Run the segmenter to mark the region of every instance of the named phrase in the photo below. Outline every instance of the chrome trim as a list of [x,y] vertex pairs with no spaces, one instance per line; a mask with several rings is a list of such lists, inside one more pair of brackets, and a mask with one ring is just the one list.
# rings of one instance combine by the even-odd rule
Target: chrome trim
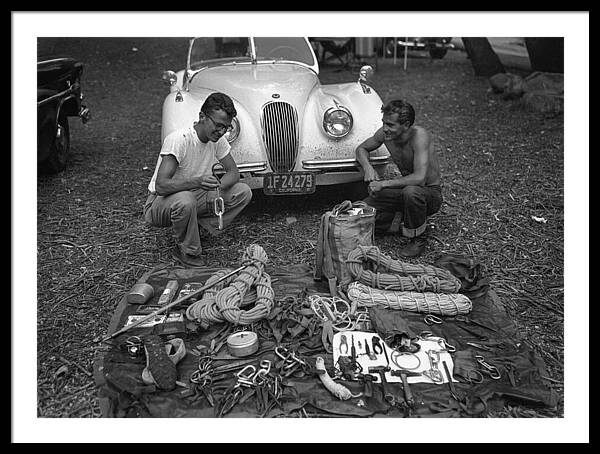
[[286,102],[280,101],[272,101],[265,104],[262,109],[261,116],[261,123],[262,137],[270,166],[274,172],[289,172],[295,167],[299,145],[299,123],[297,111],[294,106]]
[[439,48],[454,49],[455,45],[452,43],[427,42],[416,42],[410,41],[398,40],[396,44],[407,47],[418,48],[428,48],[432,47],[435,48]]
[[[330,169],[349,168],[354,167],[359,168],[360,166],[359,162],[355,159],[351,158],[345,159],[323,160],[306,160],[302,161],[302,168],[308,170],[321,170]],[[386,156],[378,156],[369,158],[371,165],[384,165],[390,162],[390,157]]]
[[74,94],[74,93],[79,86],[77,83],[70,86],[70,87],[63,91],[55,94],[49,97],[37,102],[37,107],[39,107],[47,103],[56,99],[64,96],[68,94],[70,95]]
[[[245,172],[263,172],[267,170],[267,162],[263,161],[258,161],[260,162],[256,162],[237,164],[238,171],[242,173]],[[215,164],[215,171],[223,171],[224,169],[220,163]]]
[[[353,127],[353,117],[351,111],[346,107],[340,104],[334,99],[333,100],[335,107],[331,107],[327,109],[323,115],[322,127],[325,133],[330,137],[336,139],[340,139],[346,136],[352,131]],[[344,134],[337,136],[330,133],[325,125],[329,122],[328,118],[334,111],[340,111],[344,112],[348,115],[350,120],[350,124],[348,130]]]
[[255,64],[257,63],[256,48],[255,44],[254,39],[253,37],[249,37],[251,52],[251,63]]

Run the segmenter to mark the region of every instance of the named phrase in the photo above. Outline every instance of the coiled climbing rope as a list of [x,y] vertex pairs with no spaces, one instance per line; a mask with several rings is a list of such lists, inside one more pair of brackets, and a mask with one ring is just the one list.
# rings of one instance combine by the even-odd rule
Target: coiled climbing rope
[[472,302],[466,295],[458,293],[448,294],[444,293],[422,292],[398,291],[379,289],[370,287],[359,282],[354,282],[349,285],[347,293],[348,297],[360,307],[366,307],[379,306],[391,309],[447,316],[452,316],[462,314],[468,314],[472,309]]
[[[216,323],[227,321],[237,325],[248,325],[266,317],[271,311],[274,305],[274,293],[271,286],[271,277],[263,270],[268,259],[264,250],[259,245],[253,244],[246,249],[242,257],[242,263],[253,262],[230,279],[224,281],[207,290],[203,295],[202,299],[189,306],[186,312],[188,319],[207,324]],[[207,284],[215,281],[227,274],[228,270],[221,270],[207,280]],[[242,310],[241,307],[247,306],[254,303],[254,307],[248,310]]]
[[352,279],[374,288],[389,290],[442,293],[457,293],[461,286],[461,281],[447,270],[430,265],[411,264],[392,259],[381,253],[377,246],[359,246],[349,253],[346,261],[347,269]]
[[[234,276],[220,282],[209,288],[203,293],[202,298],[188,307],[186,311],[186,315],[189,320],[204,322],[209,324],[220,323],[225,321],[216,303],[215,295],[233,280]],[[256,288],[251,288],[245,295],[239,307],[248,306],[256,302],[257,298]],[[205,285],[211,285],[216,281],[234,270],[228,268],[219,271],[214,274],[206,281]]]

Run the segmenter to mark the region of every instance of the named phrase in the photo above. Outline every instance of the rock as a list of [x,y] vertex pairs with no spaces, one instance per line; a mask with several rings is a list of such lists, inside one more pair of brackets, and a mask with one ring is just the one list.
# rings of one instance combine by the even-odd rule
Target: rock
[[489,78],[488,81],[493,92],[496,93],[502,93],[507,82],[509,78],[508,73],[497,73]]
[[534,72],[525,78],[523,82],[523,88],[525,92],[543,92],[549,94],[564,94],[564,75],[560,73],[556,73]]
[[521,102],[526,108],[548,114],[558,114],[564,112],[564,96],[561,94],[556,94],[539,91],[525,93],[521,98]]
[[490,84],[491,90],[495,93],[501,93],[503,99],[507,100],[512,99],[521,99],[522,104],[527,108],[536,111],[549,114],[556,114],[564,112],[564,75],[561,73],[552,73],[536,71],[525,78],[509,73],[499,73],[494,75],[488,79]]
[[493,92],[502,94],[503,99],[518,99],[523,95],[524,91],[523,82],[524,84],[523,78],[517,75],[509,73],[499,73],[492,76],[488,79]]

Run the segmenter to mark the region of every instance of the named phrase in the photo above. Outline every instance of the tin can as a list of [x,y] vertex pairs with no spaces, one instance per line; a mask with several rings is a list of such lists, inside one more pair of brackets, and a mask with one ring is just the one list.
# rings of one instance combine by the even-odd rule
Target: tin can
[[162,306],[166,305],[171,303],[173,299],[178,288],[178,280],[171,280],[167,282],[167,283],[165,288],[159,298],[157,305]]
[[239,357],[243,357],[251,355],[257,351],[259,347],[259,343],[257,334],[251,331],[241,331],[231,334],[227,339],[227,344],[229,352],[232,356]]
[[128,303],[141,305],[144,304],[151,299],[154,295],[154,290],[153,286],[147,283],[137,283],[133,285],[130,291],[127,295],[127,299]]

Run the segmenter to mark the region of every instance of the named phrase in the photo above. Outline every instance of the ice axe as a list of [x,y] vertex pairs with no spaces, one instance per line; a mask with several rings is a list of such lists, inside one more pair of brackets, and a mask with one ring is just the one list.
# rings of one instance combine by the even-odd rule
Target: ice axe
[[255,262],[257,260],[250,260],[236,269],[216,280],[210,284],[204,286],[199,289],[176,300],[175,300],[168,304],[126,326],[110,335],[103,338],[98,342],[105,342],[149,320],[186,300],[191,298],[212,287],[218,283],[232,276]]

